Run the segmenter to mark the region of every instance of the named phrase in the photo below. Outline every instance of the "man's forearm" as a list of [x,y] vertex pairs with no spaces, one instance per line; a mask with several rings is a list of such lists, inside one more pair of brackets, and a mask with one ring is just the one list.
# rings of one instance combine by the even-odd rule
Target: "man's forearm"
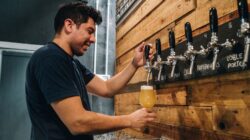
[[85,115],[80,117],[82,118],[80,119],[75,123],[74,128],[75,131],[73,133],[74,135],[83,134],[95,134],[113,131],[116,130],[118,130],[126,128],[131,127],[131,123],[127,115],[117,116],[110,116],[98,113],[88,111],[83,114]]

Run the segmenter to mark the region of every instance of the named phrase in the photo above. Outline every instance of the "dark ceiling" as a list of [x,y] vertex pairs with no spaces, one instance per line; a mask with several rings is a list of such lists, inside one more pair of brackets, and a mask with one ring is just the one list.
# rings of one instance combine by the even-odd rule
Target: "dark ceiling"
[[0,16],[1,14],[0,23],[0,41],[4,41],[24,43],[37,44],[43,44],[51,40],[54,34],[53,26],[53,22],[55,14],[59,5],[64,2],[75,1],[73,0],[1,0],[0,5]]

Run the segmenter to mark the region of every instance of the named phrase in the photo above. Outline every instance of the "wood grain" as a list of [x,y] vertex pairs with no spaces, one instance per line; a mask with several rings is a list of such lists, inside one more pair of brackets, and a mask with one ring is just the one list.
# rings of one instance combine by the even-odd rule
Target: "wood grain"
[[146,18],[142,21],[138,25],[125,35],[122,39],[117,42],[117,49],[116,54],[117,58],[129,51],[137,45],[144,40],[145,40],[165,27],[175,20],[181,17],[189,12],[195,8],[194,1],[195,0],[168,0],[166,1],[165,1],[159,6]]
[[157,8],[163,1],[164,0],[145,0],[140,7],[135,10],[130,16],[126,18],[126,20],[121,23],[116,29],[116,38],[117,42],[119,40],[125,35],[132,29],[140,22],[149,15],[152,11],[153,10]]

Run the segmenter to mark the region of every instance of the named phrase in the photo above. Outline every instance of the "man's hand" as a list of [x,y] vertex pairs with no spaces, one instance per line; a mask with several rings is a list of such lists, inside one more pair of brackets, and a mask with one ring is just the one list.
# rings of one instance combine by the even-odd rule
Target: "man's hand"
[[[145,57],[144,56],[144,52],[145,48],[144,50],[145,46],[145,42],[141,43],[135,50],[135,54],[134,57],[132,61],[133,66],[135,66],[137,68],[141,66],[145,65],[146,61]],[[153,54],[152,45],[149,53],[149,59],[151,60],[153,58]]]
[[140,109],[128,115],[129,120],[131,123],[131,127],[134,128],[141,128],[145,127],[148,123],[154,121],[156,118],[156,114],[150,111],[145,108],[141,108],[143,109]]

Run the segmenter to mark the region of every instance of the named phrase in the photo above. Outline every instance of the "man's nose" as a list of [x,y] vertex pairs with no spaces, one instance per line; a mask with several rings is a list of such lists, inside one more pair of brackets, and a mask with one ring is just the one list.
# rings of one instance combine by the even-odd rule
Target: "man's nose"
[[91,35],[90,40],[90,41],[94,43],[96,40],[95,35]]

